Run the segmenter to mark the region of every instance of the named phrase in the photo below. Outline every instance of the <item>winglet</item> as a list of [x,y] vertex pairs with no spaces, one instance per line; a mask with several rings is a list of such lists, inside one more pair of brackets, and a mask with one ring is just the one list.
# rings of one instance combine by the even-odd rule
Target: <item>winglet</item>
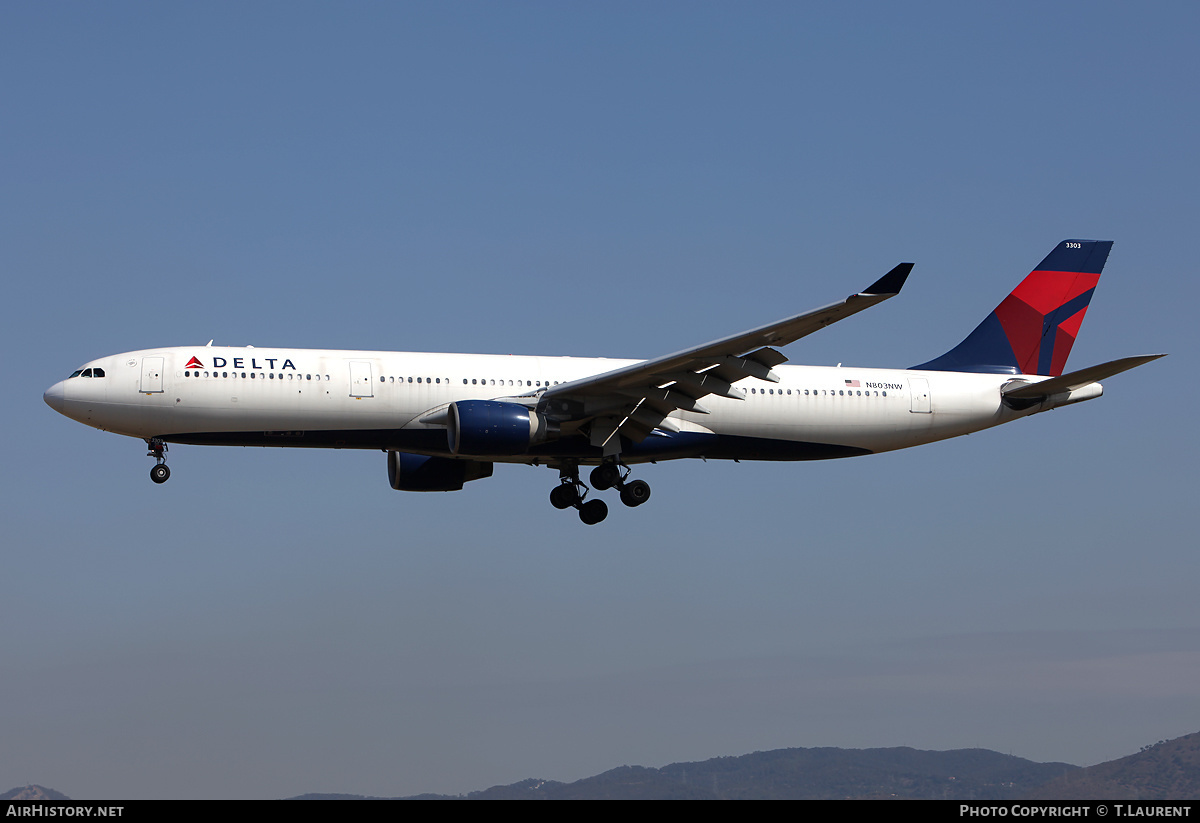
[[899,293],[911,271],[914,264],[910,263],[900,263],[861,293],[869,295],[895,295]]

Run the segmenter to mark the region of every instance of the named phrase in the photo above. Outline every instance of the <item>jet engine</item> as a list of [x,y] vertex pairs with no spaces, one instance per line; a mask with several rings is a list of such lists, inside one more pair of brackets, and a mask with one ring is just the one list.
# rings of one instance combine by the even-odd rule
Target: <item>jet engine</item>
[[558,434],[558,424],[545,416],[520,404],[485,400],[467,400],[451,403],[448,408],[448,443],[452,454],[473,455],[512,455],[524,453],[530,445],[546,441]]
[[493,464],[489,462],[432,457],[400,452],[388,451],[388,477],[392,489],[403,491],[452,491],[461,490],[465,482],[488,477],[493,474]]

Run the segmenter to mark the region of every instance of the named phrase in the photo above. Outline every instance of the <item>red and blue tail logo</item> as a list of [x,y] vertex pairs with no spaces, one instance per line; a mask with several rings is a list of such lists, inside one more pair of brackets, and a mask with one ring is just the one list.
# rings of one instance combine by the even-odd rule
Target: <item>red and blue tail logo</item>
[[958,346],[938,358],[913,368],[923,370],[1052,375],[1061,375],[1112,245],[1111,241],[1066,240],[1059,244],[983,322]]

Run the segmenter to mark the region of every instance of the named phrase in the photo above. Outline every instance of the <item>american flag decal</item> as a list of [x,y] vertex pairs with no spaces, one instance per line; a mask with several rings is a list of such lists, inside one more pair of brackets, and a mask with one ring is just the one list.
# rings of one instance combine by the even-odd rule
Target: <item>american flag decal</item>
[[859,380],[851,380],[847,379],[844,384],[848,387],[858,387],[861,385]]

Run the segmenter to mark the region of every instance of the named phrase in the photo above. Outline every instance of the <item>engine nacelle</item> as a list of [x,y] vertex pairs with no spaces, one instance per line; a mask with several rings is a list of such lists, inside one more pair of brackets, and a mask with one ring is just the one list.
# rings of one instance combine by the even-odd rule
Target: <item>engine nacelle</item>
[[488,477],[493,474],[493,464],[489,462],[432,457],[400,452],[388,451],[388,477],[392,489],[403,491],[452,491],[461,490],[465,482]]
[[520,404],[483,400],[465,400],[450,404],[448,408],[448,444],[452,454],[475,455],[513,455],[525,453],[530,445],[546,441],[558,433],[558,424]]

